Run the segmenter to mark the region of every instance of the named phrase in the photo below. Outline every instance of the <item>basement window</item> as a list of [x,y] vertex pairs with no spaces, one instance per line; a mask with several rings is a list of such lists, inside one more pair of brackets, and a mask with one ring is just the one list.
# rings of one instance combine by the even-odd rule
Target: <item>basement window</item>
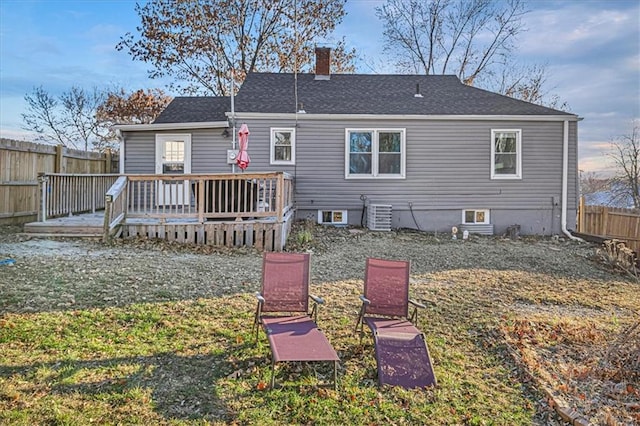
[[480,209],[478,210],[462,210],[462,224],[490,224],[490,211],[487,209]]

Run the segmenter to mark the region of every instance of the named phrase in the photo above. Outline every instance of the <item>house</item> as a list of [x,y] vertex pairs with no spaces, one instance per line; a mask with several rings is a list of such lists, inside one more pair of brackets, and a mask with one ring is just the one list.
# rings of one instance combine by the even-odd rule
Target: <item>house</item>
[[[248,172],[284,171],[293,176],[296,217],[325,223],[420,229],[424,231],[451,232],[452,225],[482,233],[503,234],[511,225],[518,225],[521,234],[555,235],[575,228],[578,191],[577,151],[577,115],[532,104],[462,84],[454,75],[330,75],[329,70],[329,48],[318,48],[315,74],[250,73],[235,97],[175,97],[153,124],[119,126],[122,152],[121,173],[241,173],[235,165],[236,132],[243,123],[250,128],[249,149],[251,160]],[[162,157],[179,146],[184,158],[170,164]]]

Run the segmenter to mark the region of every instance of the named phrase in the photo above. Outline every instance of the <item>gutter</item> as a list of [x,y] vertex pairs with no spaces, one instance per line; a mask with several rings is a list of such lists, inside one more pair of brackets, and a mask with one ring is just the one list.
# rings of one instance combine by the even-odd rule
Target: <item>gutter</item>
[[221,128],[225,128],[229,126],[228,121],[219,121],[215,122],[202,122],[168,123],[132,124],[122,124],[113,126],[114,130],[125,131],[145,131],[168,130],[177,130],[200,129]]
[[574,236],[570,232],[567,228],[567,208],[568,186],[568,172],[569,154],[568,150],[569,140],[569,121],[565,120],[563,123],[563,157],[562,180],[562,194],[561,217],[561,230],[570,240],[584,242],[584,240]]
[[[556,122],[563,121],[579,121],[582,119],[576,115],[568,114],[540,115],[481,115],[473,114],[465,115],[443,114],[420,115],[402,114],[344,114],[326,113],[314,114],[307,111],[304,116],[305,120],[399,120],[446,120],[461,121],[459,120],[474,121],[534,121]],[[297,118],[298,113],[269,113],[247,112],[235,112],[234,118],[243,119],[288,119],[293,120]],[[230,117],[231,113],[225,113],[227,117]]]

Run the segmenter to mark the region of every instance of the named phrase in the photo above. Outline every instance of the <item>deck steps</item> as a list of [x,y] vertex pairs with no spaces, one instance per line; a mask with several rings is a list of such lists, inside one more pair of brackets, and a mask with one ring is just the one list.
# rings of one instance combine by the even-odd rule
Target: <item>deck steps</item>
[[103,234],[103,225],[104,219],[101,213],[78,215],[69,217],[48,219],[46,222],[35,222],[24,224],[24,233],[31,236],[46,237],[81,237],[90,238],[101,237]]

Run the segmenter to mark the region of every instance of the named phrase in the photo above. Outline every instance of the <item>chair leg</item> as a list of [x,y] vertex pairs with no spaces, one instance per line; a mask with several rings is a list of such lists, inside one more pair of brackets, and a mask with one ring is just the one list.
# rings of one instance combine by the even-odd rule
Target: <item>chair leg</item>
[[272,390],[275,386],[275,362],[272,358],[271,373],[271,388]]
[[361,344],[363,334],[364,332],[364,321],[365,305],[363,304],[359,312],[358,319],[356,324],[355,331],[356,333],[360,332],[360,342]]
[[258,303],[257,308],[256,306],[256,311],[254,319],[254,323],[255,341],[257,345],[259,330],[260,323],[261,309],[261,303]]

